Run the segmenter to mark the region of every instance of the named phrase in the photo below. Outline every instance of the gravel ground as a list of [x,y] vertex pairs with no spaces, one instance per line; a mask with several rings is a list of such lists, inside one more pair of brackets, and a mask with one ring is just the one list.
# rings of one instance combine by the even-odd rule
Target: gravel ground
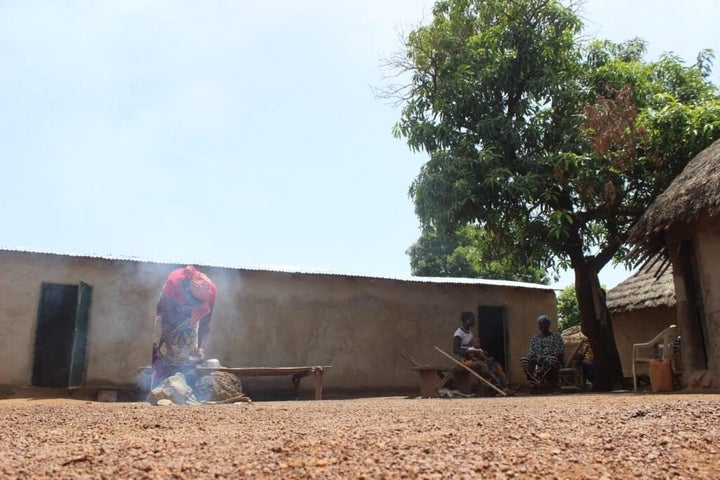
[[139,402],[106,403],[68,399],[8,399],[0,401],[0,477],[29,479],[134,478],[202,479],[209,478],[425,478],[554,478],[609,479],[720,478],[720,394],[630,394],[626,393],[529,396],[497,398],[409,399],[401,396],[342,400],[255,402],[242,404],[155,407]]

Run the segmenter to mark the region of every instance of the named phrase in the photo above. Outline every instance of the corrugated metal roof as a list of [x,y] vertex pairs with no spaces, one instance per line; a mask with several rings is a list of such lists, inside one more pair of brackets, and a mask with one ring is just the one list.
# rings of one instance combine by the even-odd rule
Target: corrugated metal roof
[[522,282],[488,279],[445,277],[392,276],[359,274],[329,270],[308,269],[296,267],[274,266],[254,266],[226,265],[189,261],[159,261],[145,258],[107,254],[96,254],[43,251],[23,248],[0,246],[0,250],[22,253],[43,254],[87,258],[95,258],[107,260],[132,261],[143,263],[150,263],[174,265],[191,265],[242,270],[275,272],[279,273],[338,276],[414,282],[444,284],[462,284],[496,286],[548,290],[555,290],[552,286],[546,285]]

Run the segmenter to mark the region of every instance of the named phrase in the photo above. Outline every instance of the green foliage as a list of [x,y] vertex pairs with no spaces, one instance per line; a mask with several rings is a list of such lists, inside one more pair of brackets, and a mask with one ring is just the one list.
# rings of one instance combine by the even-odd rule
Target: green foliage
[[[558,314],[559,318],[558,323],[558,327],[560,331],[567,329],[574,326],[580,325],[581,316],[576,292],[574,283],[564,288],[557,297],[558,309]],[[607,290],[602,286],[603,290]]]
[[574,284],[562,290],[557,299],[558,303],[558,314],[559,316],[558,327],[560,331],[580,324],[580,312]]
[[583,24],[572,9],[552,0],[444,0],[436,3],[433,22],[414,31],[406,39],[406,62],[400,67],[413,73],[395,134],[405,138],[412,149],[426,151],[430,156],[409,190],[424,228],[433,231],[453,231],[464,225],[478,225],[521,250],[534,249],[537,243],[544,245],[539,263],[549,269],[590,261],[596,273],[613,258],[624,260],[627,230],[694,155],[720,135],[720,99],[717,88],[708,81],[712,58],[711,51],[700,52],[697,65],[686,66],[674,55],[665,55],[655,62],[644,61],[645,45],[639,38],[618,44],[607,41],[581,42],[578,38]]
[[432,231],[424,232],[418,241],[410,247],[406,253],[410,256],[412,275],[419,276],[456,277],[495,279],[547,284],[551,281],[543,268],[532,266],[532,261],[524,254],[505,244],[491,233],[477,226],[465,225],[454,232],[446,234]]

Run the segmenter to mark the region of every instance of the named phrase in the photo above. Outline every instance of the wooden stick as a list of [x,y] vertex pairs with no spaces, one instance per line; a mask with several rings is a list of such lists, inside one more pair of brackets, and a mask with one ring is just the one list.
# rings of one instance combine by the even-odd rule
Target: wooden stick
[[417,367],[420,366],[415,360],[415,359],[408,354],[406,353],[401,353],[401,356],[411,363],[413,367]]
[[434,348],[441,353],[447,357],[455,363],[467,370],[472,374],[492,388],[503,396],[507,396],[507,394],[503,391],[481,376],[476,372],[470,368],[466,365],[457,360],[436,346]]

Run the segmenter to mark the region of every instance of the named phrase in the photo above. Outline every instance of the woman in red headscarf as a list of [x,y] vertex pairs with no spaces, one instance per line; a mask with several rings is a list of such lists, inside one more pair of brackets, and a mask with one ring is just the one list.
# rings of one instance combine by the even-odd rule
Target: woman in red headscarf
[[216,297],[216,286],[206,275],[191,266],[186,266],[170,273],[163,288],[157,307],[157,314],[152,356],[152,386],[178,371],[186,373],[205,358],[203,348],[209,329],[209,324]]

